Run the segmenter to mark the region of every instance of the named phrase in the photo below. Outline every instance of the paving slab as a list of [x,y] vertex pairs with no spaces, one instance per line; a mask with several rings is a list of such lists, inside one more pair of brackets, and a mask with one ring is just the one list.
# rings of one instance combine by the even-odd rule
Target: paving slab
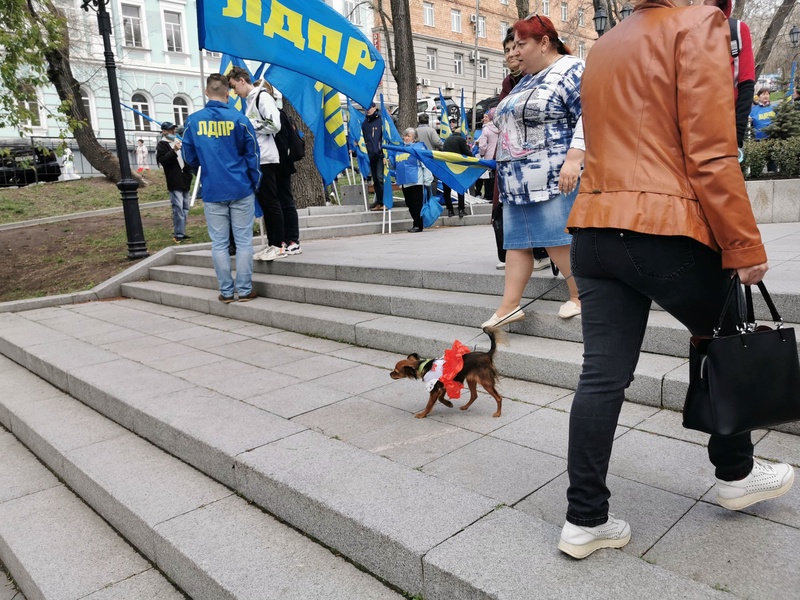
[[423,472],[464,487],[508,505],[512,505],[559,476],[566,471],[566,460],[487,436],[455,450],[423,467]]
[[300,383],[282,388],[278,392],[271,390],[259,395],[243,400],[247,403],[272,413],[288,419],[328,406],[351,396],[349,393],[312,382],[305,381]]
[[159,537],[157,551],[158,561],[173,579],[194,598],[213,600],[233,599],[242,600],[400,600],[401,596],[321,546],[263,513],[240,498],[232,497],[210,504],[166,522],[156,527]]
[[[644,557],[658,565],[741,597],[752,598],[795,598],[800,585],[800,571],[796,568],[800,558],[800,533],[798,529],[746,514],[729,511],[723,508],[700,502],[688,512]],[[757,558],[764,557],[766,562]]]
[[0,463],[0,504],[44,490],[62,485],[55,476],[42,466],[30,452],[23,447],[11,433],[0,427],[0,455],[3,459]]
[[301,415],[293,419],[294,422],[302,424],[309,428],[317,431],[328,437],[349,441],[353,438],[378,429],[389,423],[410,418],[408,412],[397,409],[356,396],[347,398],[343,400]]
[[308,430],[242,455],[237,460],[238,489],[273,514],[337,549],[369,571],[412,594],[421,592],[423,585],[422,557],[433,548],[493,509],[497,502],[352,446]]
[[113,584],[80,600],[182,600],[186,597],[179,591],[159,572],[152,568],[144,572],[122,581]]
[[695,599],[725,598],[730,597],[704,584],[696,582],[618,551],[599,552],[582,561],[576,561],[557,551],[560,528],[510,508],[503,508],[494,512],[438,546],[425,556],[425,600],[508,600],[598,598],[639,600],[644,597]]

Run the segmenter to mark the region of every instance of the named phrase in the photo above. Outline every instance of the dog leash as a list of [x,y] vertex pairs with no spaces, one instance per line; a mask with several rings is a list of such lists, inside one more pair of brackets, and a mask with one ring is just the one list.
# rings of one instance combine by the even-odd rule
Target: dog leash
[[[537,300],[554,290],[569,279],[573,278],[572,273],[571,275],[561,280],[557,281],[557,283],[529,301],[523,306],[519,307],[501,319],[494,327],[498,327],[511,316],[525,309]],[[473,341],[477,339],[482,334],[478,334],[472,338],[466,345],[468,345]]]

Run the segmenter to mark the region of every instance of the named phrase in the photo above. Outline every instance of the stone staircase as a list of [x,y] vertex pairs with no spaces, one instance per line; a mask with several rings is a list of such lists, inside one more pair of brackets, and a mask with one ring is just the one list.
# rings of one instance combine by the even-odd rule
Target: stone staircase
[[[187,246],[168,250],[94,293],[33,302],[27,310],[16,302],[0,320],[0,560],[29,600],[35,599],[359,599],[420,598],[438,600],[610,597],[721,598],[790,596],[797,583],[791,575],[768,585],[750,572],[750,584],[723,593],[721,566],[676,565],[670,546],[685,514],[717,520],[706,477],[693,472],[677,483],[651,483],[644,493],[636,476],[624,470],[610,476],[622,490],[634,489],[630,513],[655,501],[669,506],[658,518],[636,528],[636,540],[622,552],[607,552],[577,564],[555,551],[563,505],[564,439],[538,427],[535,434],[558,449],[508,454],[517,433],[478,438],[533,411],[552,428],[563,429],[566,412],[543,407],[567,406],[581,366],[580,319],[564,321],[555,315],[567,292],[547,271],[534,274],[525,297],[546,296],[526,309],[528,319],[510,326],[510,346],[500,346],[495,362],[503,375],[504,417],[496,421],[471,411],[456,415],[467,428],[457,431],[449,414],[419,421],[410,417],[423,401],[416,386],[390,383],[386,370],[409,351],[436,357],[456,339],[483,348],[488,344],[476,325],[491,315],[503,290],[503,272],[495,270],[494,244],[490,227],[440,227],[422,234],[314,239],[312,228],[359,227],[365,223],[316,224],[304,215],[304,254],[255,266],[254,283],[260,297],[251,303],[220,304],[208,248]],[[633,446],[666,456],[674,435],[692,442],[678,460],[690,463],[705,453],[695,432],[668,434],[651,448],[637,427],[650,415],[673,424],[669,410],[681,407],[687,383],[687,337],[679,324],[657,308],[652,312],[643,352],[621,421]],[[491,456],[501,474],[508,464],[534,465],[528,492],[480,493],[438,471],[404,445],[413,440],[423,454],[447,436],[483,444],[475,464]],[[800,548],[796,501],[763,519],[783,548]],[[792,285],[775,285],[776,303],[787,321],[800,321],[800,303]],[[356,439],[362,421],[388,420],[398,417],[369,443]],[[347,423],[313,410],[339,401],[353,406]],[[0,600],[22,598],[0,578]],[[800,449],[792,435],[771,432],[783,446]],[[452,224],[478,224],[489,216],[477,214]],[[759,456],[778,457],[766,445]],[[781,431],[800,433],[793,424]]]

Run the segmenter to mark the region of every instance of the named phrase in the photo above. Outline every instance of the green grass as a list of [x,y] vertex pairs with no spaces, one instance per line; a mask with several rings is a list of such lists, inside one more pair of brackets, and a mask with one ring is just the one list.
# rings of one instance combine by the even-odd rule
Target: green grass
[[[104,178],[87,178],[73,181],[48,183],[17,188],[0,188],[0,224],[16,222],[114,207],[121,207],[121,198],[118,188]],[[142,204],[169,199],[164,178],[161,172],[153,172],[149,177],[150,184],[138,189],[139,202]]]

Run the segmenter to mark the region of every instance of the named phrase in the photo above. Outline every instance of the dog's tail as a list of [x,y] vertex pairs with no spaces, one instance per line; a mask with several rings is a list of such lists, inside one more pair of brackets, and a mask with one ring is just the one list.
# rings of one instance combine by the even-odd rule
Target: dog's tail
[[505,331],[496,327],[487,327],[489,326],[483,328],[484,333],[486,333],[490,340],[491,344],[488,354],[492,359],[498,343],[506,343],[507,339],[507,335]]

